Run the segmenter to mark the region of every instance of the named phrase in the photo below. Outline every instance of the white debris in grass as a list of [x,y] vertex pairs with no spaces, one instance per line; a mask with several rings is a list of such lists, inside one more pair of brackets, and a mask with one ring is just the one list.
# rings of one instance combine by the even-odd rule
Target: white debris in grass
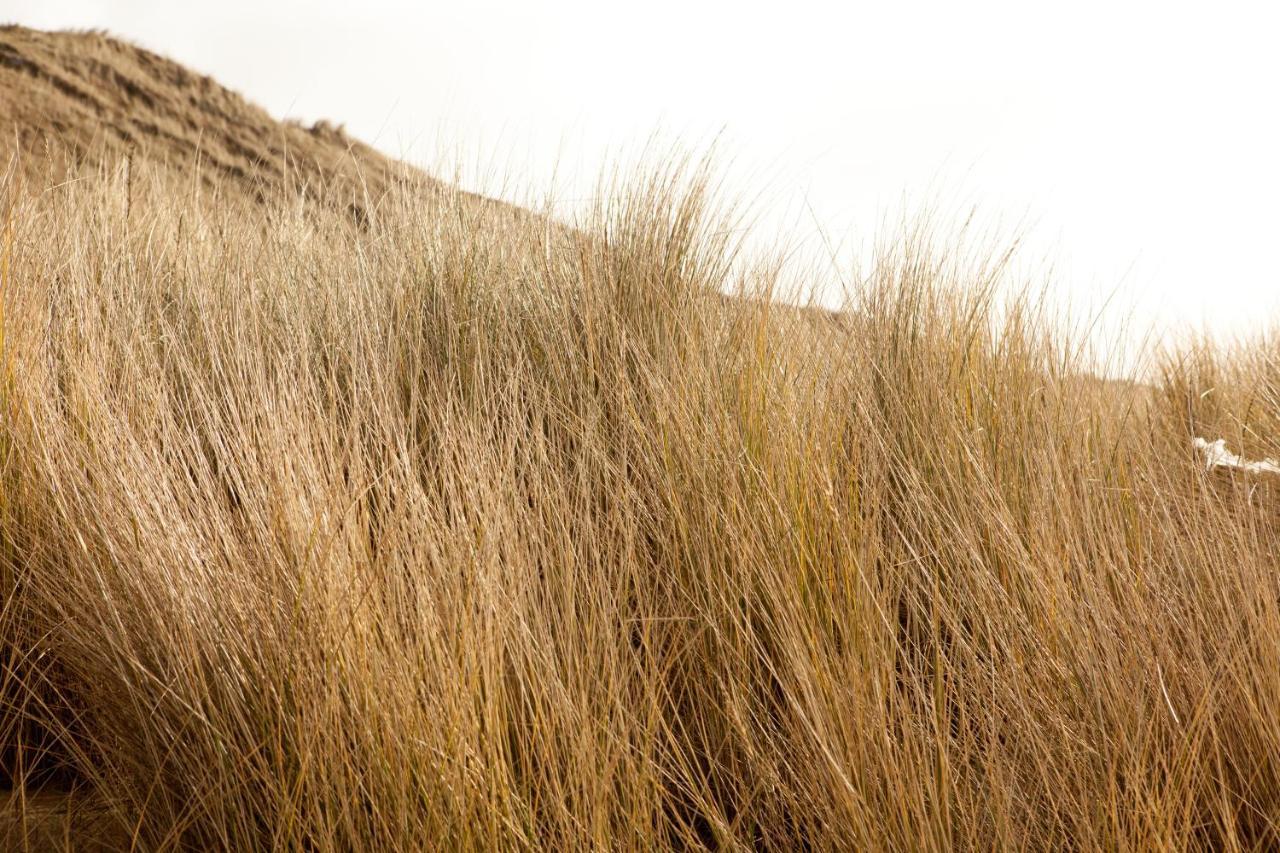
[[1260,460],[1247,460],[1227,450],[1224,438],[1211,442],[1198,436],[1193,439],[1193,446],[1203,454],[1207,469],[1227,468],[1255,474],[1259,473],[1280,474],[1280,463],[1270,458]]

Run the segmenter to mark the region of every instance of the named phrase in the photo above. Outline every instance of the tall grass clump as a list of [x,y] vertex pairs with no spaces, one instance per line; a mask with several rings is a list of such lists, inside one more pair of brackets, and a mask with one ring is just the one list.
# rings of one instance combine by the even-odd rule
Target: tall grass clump
[[0,647],[3,780],[20,795],[69,790],[102,811],[98,828],[142,849],[1251,849],[1280,845],[1280,593],[1276,503],[1269,480],[1206,470],[1190,443],[1199,434],[1260,457],[1280,455],[1277,351],[1196,347],[1168,356],[1154,384],[1095,379],[1073,341],[1032,300],[1000,297],[1007,259],[978,260],[920,230],[888,244],[840,313],[785,307],[762,297],[786,289],[772,272],[744,261],[702,172],[677,167],[615,191],[574,229],[450,191],[383,198],[359,224],[285,199],[252,208],[190,195],[135,165],[128,180],[100,173],[38,192],[6,185],[0,402]]

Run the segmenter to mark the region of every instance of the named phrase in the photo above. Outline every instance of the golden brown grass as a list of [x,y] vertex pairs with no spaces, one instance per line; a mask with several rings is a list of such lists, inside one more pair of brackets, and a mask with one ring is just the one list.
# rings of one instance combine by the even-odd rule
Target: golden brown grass
[[735,280],[734,253],[700,183],[677,170],[616,194],[577,232],[503,216],[458,194],[400,197],[364,229],[283,202],[256,219],[173,196],[166,178],[133,175],[136,206],[118,170],[33,194],[8,186],[0,268],[0,540],[3,768],[15,802],[56,788],[95,805],[95,831],[144,849],[648,849],[1267,848],[1280,842],[1280,625],[1276,509],[1268,483],[1207,475],[1189,448],[1197,431],[1258,457],[1278,455],[1275,351],[1218,352],[1206,346],[1169,359],[1159,387],[1085,380],[1068,341],[1028,303],[996,314],[991,303],[1000,264],[977,265],[921,239],[899,241],[837,319],[720,298],[722,288],[762,294],[780,285],[763,272]]
[[[321,120],[308,127],[294,121],[279,121],[234,91],[172,60],[104,33],[89,31],[46,32],[13,25],[0,26],[0,169],[6,168],[11,152],[23,154],[15,162],[32,183],[67,180],[83,175],[84,170],[131,169],[134,162],[145,163],[151,181],[163,175],[177,194],[202,196],[215,206],[277,199],[285,192],[303,197],[324,208],[339,210],[360,226],[376,214],[382,199],[395,187],[420,194],[442,191],[444,185],[420,170],[390,158],[347,134],[343,128]],[[475,205],[501,209],[517,217],[525,212],[483,197],[463,194]]]

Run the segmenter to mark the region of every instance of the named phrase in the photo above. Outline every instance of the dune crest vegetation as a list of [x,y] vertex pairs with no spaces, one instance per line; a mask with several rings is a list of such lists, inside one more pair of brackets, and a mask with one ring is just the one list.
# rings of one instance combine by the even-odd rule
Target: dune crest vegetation
[[1028,301],[993,308],[1002,259],[977,264],[917,235],[892,244],[840,314],[780,307],[764,297],[785,288],[765,268],[745,273],[701,173],[676,168],[611,192],[575,230],[479,205],[462,193],[388,194],[358,222],[285,197],[246,211],[200,203],[142,164],[128,171],[98,168],[51,190],[24,191],[13,171],[0,192],[0,647],[2,772],[17,811],[54,789],[89,804],[68,829],[148,849],[717,849],[1258,848],[1280,844],[1280,596],[1276,505],[1268,481],[1206,468],[1191,439],[1223,436],[1247,458],[1280,457],[1274,350],[1199,347],[1171,357],[1153,385],[1092,380],[1076,345]]

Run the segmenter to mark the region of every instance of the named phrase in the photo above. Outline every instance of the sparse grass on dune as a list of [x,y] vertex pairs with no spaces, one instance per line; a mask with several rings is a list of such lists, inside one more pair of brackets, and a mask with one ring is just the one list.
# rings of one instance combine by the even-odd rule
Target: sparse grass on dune
[[1037,849],[1264,848],[1280,843],[1280,595],[1276,506],[1267,482],[1207,474],[1190,448],[1196,429],[1257,456],[1277,456],[1276,358],[1263,347],[1228,356],[1207,347],[1170,360],[1159,387],[1086,380],[1068,341],[1030,305],[994,314],[997,263],[982,268],[921,239],[899,242],[838,318],[720,297],[722,288],[764,294],[781,286],[762,273],[742,281],[704,183],[678,169],[613,196],[581,230],[553,228],[451,195],[387,200],[362,229],[282,203],[264,217],[194,205],[146,176],[96,175],[33,195],[5,186],[13,210],[3,239],[0,522],[3,771],[18,794],[71,788],[105,814],[98,822],[144,849]]

